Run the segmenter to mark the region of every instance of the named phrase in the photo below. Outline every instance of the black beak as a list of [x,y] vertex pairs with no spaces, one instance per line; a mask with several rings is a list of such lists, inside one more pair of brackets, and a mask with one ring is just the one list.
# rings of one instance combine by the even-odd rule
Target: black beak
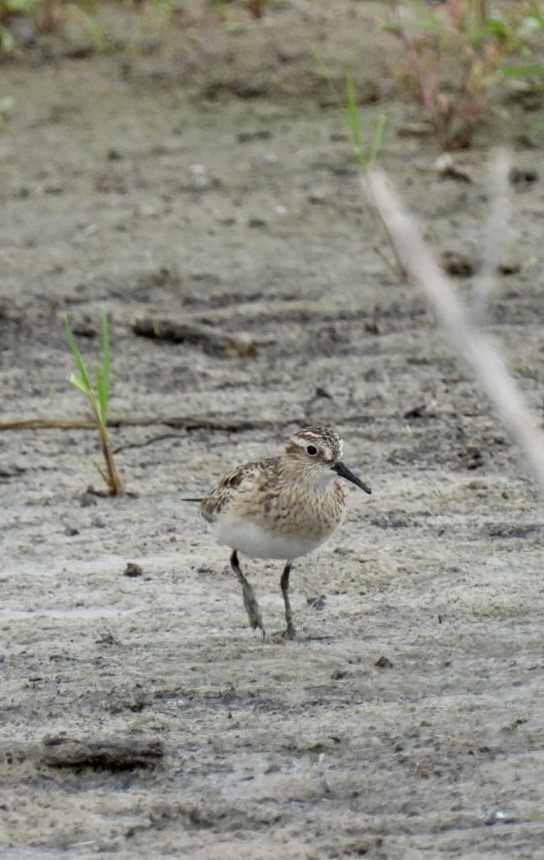
[[338,475],[353,483],[370,495],[372,492],[371,488],[365,484],[342,462],[337,462],[332,468]]

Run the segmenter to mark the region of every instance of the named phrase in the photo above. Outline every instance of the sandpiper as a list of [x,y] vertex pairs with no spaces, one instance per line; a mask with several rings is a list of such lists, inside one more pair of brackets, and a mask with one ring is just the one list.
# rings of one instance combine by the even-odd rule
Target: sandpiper
[[218,542],[231,547],[230,565],[242,586],[244,604],[252,629],[261,629],[264,639],[266,634],[260,609],[252,587],[240,568],[238,551],[253,558],[282,559],[285,563],[280,583],[284,601],[287,626],[284,636],[291,640],[296,636],[288,593],[290,573],[293,561],[320,546],[342,522],[345,516],[349,491],[345,479],[370,494],[372,490],[342,463],[343,441],[335,430],[319,426],[311,426],[294,433],[286,443],[283,455],[241,465],[225,476],[214,490],[201,504],[201,512]]

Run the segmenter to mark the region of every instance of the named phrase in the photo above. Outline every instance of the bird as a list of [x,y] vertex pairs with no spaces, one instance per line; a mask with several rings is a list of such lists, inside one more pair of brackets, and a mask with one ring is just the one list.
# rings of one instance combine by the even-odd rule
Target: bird
[[286,639],[295,639],[296,635],[289,595],[289,580],[293,562],[318,547],[331,536],[344,519],[347,509],[350,482],[369,494],[372,490],[343,463],[343,442],[337,430],[322,426],[308,426],[293,433],[287,441],[282,455],[240,465],[224,477],[207,497],[201,501],[201,513],[218,543],[231,548],[230,565],[242,587],[243,601],[251,629],[260,629],[264,641],[266,634],[261,611],[252,586],[242,571],[238,557],[239,553],[258,559],[280,559],[285,562],[280,581],[285,609],[286,628],[282,636]]

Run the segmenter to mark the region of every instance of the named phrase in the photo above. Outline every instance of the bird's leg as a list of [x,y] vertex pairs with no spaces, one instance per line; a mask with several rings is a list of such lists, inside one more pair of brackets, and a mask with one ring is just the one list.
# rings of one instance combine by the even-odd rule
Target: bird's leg
[[230,559],[231,568],[236,575],[243,589],[243,598],[244,606],[248,615],[250,626],[254,629],[258,628],[262,631],[263,641],[266,636],[260,608],[251,585],[242,572],[240,566],[236,550],[233,550]]
[[289,586],[289,579],[291,568],[291,563],[287,562],[282,574],[280,583],[285,605],[285,614],[287,623],[287,627],[284,636],[288,639],[294,639],[296,636],[296,632],[293,624],[291,607],[288,594]]

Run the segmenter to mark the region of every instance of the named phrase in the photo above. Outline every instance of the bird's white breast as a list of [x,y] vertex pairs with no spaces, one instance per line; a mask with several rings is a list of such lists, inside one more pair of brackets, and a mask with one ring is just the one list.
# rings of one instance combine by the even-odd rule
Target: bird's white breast
[[276,559],[291,561],[308,553],[322,544],[330,534],[328,533],[317,538],[305,538],[301,536],[287,536],[269,531],[258,524],[235,517],[226,515],[221,518],[211,526],[211,530],[218,542],[240,551],[250,557]]

